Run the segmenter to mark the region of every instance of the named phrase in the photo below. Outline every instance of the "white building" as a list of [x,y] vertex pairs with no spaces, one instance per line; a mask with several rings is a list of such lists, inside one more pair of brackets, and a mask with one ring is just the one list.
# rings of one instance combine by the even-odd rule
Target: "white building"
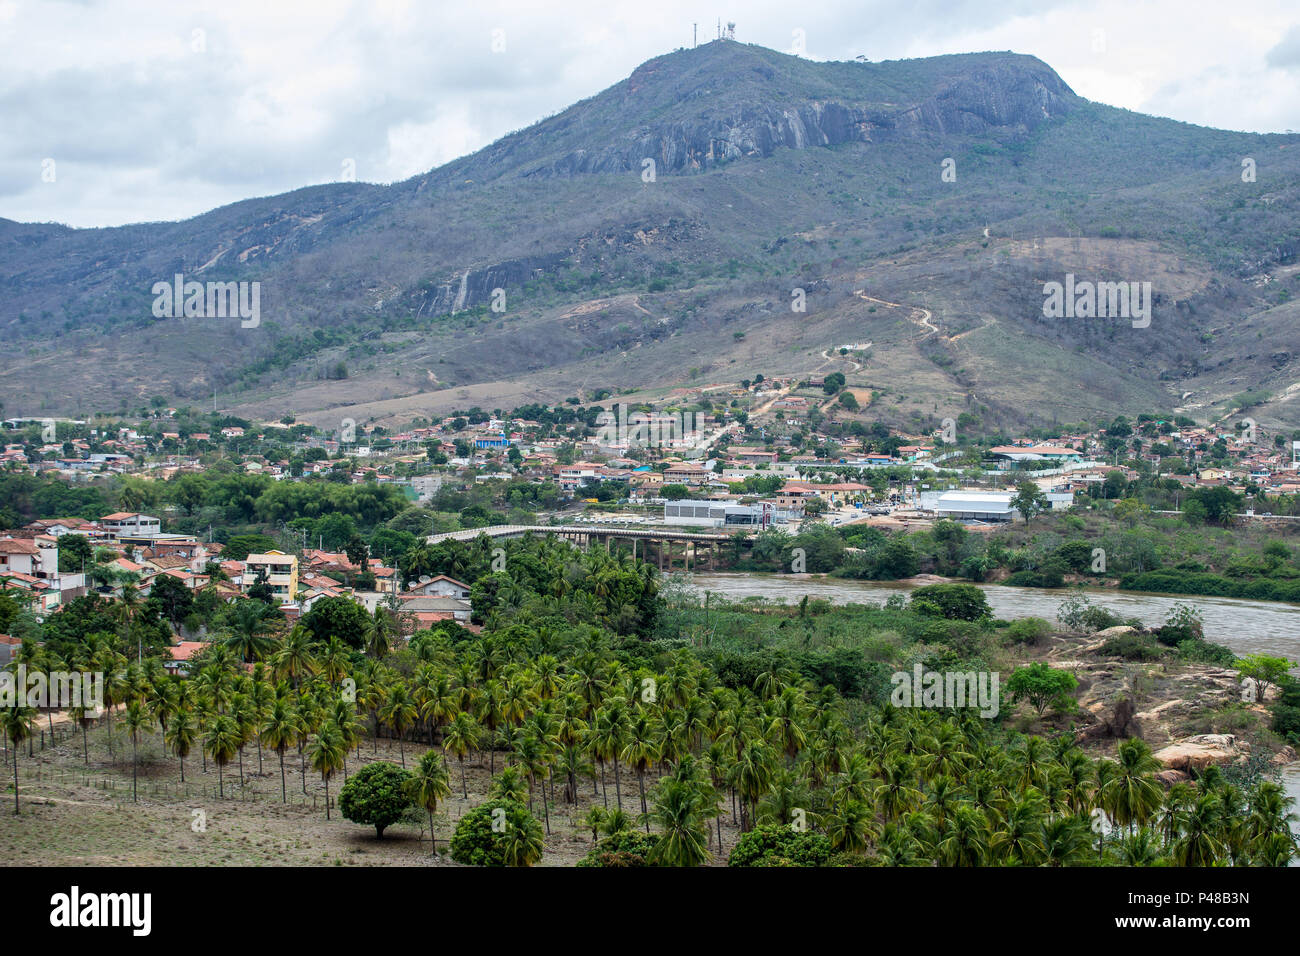
[[159,535],[161,530],[159,518],[137,513],[114,513],[100,519],[101,526],[114,538],[127,537],[150,537]]
[[664,506],[664,523],[668,525],[714,527],[757,527],[763,525],[765,512],[768,523],[788,523],[793,516],[789,510],[777,507],[771,503],[750,505],[743,505],[728,501],[694,500],[667,501]]
[[1012,492],[988,492],[959,490],[946,492],[938,497],[934,505],[934,510],[939,517],[957,520],[1001,521],[1013,521],[1017,512],[1011,504]]

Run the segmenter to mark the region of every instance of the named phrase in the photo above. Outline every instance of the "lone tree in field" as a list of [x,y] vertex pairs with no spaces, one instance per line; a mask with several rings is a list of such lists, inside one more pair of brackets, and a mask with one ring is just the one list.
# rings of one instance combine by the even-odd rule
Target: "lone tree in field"
[[[382,839],[384,830],[400,819],[405,810],[413,805],[411,793],[413,776],[409,771],[389,762],[376,762],[366,766],[351,775],[342,788],[339,803],[344,818],[355,823],[375,826],[377,839]],[[421,803],[428,810],[428,803]]]
[[1010,500],[1010,505],[1020,512],[1027,524],[1038,514],[1048,509],[1049,504],[1045,494],[1033,481],[1025,480],[1019,484],[1017,492]]

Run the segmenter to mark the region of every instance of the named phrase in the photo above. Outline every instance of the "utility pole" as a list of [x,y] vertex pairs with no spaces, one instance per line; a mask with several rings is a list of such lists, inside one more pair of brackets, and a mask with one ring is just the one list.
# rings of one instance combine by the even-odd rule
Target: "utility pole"
[[698,45],[698,23],[693,23],[693,49]]

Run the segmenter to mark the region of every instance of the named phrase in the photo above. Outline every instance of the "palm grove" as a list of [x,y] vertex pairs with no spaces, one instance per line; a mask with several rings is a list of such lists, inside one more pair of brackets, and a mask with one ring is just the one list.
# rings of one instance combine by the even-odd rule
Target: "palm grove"
[[[156,733],[182,776],[216,772],[219,796],[240,785],[252,761],[279,774],[281,801],[289,799],[286,766],[297,769],[302,791],[313,776],[347,819],[383,830],[417,812],[437,840],[438,814],[453,795],[476,803],[447,836],[454,860],[489,865],[531,865],[566,819],[592,837],[585,865],[982,865],[1284,865],[1296,855],[1289,799],[1271,779],[1241,779],[1213,768],[1167,790],[1154,777],[1160,766],[1140,739],[1122,741],[1116,759],[1090,757],[1074,745],[1071,732],[1029,737],[967,712],[890,708],[874,686],[810,654],[773,652],[741,628],[723,653],[714,645],[710,611],[668,603],[657,570],[624,554],[579,550],[554,538],[513,541],[494,571],[492,543],[480,540],[423,547],[411,563],[470,581],[479,634],[450,621],[402,638],[409,625],[395,603],[368,613],[345,599],[323,602],[294,626],[256,599],[236,602],[214,618],[215,638],[183,677],[169,675],[135,632],[167,626],[151,601],[88,599],[18,654],[28,669],[80,668],[105,674],[105,714],[73,711],[84,736],[90,727],[127,735],[118,756],[135,767],[140,740]],[[13,761],[15,810],[19,809],[19,746],[33,734],[38,714],[21,705],[0,712]],[[923,601],[878,612],[928,627],[970,624],[944,620],[942,607]],[[485,765],[491,785],[471,795],[469,770]],[[389,760],[377,761],[380,737],[386,737]]]

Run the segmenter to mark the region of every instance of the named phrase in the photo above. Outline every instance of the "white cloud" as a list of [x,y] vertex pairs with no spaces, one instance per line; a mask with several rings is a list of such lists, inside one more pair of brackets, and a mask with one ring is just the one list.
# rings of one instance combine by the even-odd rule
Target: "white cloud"
[[[469,3],[227,0],[219,6],[192,0],[160,4],[146,0],[82,2],[0,0],[0,217],[97,225],[194,215],[216,205],[337,179],[342,161],[352,157],[360,180],[393,182],[458,157],[619,81],[646,59],[690,43],[693,19],[702,42],[713,38],[717,20],[699,21],[703,9],[687,0],[575,0],[560,7],[494,0]],[[1081,95],[1111,104],[1206,125],[1268,132],[1300,127],[1300,17],[1289,0],[1261,0],[1239,10],[1214,1],[1008,0],[992,12],[978,0],[917,0],[908,7],[888,0],[841,0],[793,5],[783,0],[754,0],[735,13],[738,39],[788,51],[798,29],[812,59],[885,59],[979,50],[1014,50],[1043,58]],[[41,160],[58,159],[58,182],[41,182]],[[492,30],[504,30],[505,53],[491,52]],[[1103,30],[1104,50],[1095,49],[1096,30]]]

